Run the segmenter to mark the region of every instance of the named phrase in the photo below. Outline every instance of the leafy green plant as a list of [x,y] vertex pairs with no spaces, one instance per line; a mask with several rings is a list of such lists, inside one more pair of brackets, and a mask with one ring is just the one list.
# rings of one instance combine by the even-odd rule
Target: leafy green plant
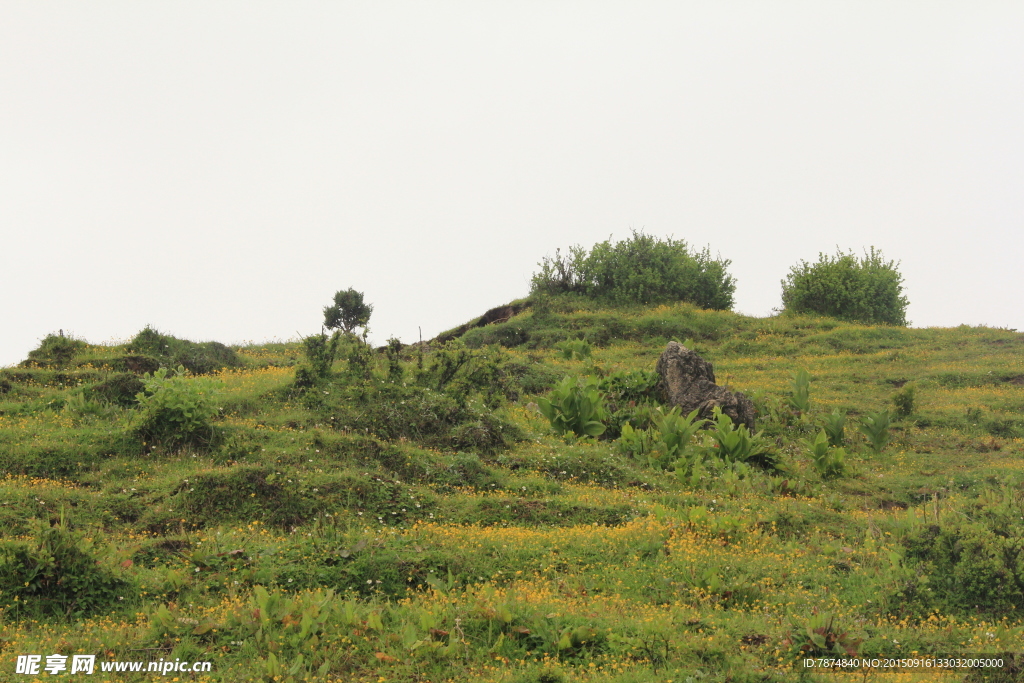
[[188,376],[184,367],[180,365],[173,375],[165,367],[143,377],[144,391],[135,396],[142,410],[136,432],[140,437],[172,447],[188,444],[198,446],[208,446],[213,442],[215,433],[212,420],[219,415],[220,408],[219,401],[222,383],[215,380]]
[[628,422],[622,425],[621,433],[616,442],[616,450],[621,454],[645,462],[654,450],[654,439],[649,429],[634,429]]
[[893,395],[892,399],[897,419],[903,419],[909,417],[914,413],[915,409],[916,391],[913,384],[908,384],[900,391]]
[[800,413],[805,413],[809,411],[810,407],[810,375],[806,369],[801,369],[791,377],[791,395],[789,398],[789,403],[792,408]]
[[807,448],[813,465],[823,479],[829,479],[841,477],[846,474],[845,451],[842,447],[831,447],[829,437],[824,429],[817,433],[814,439],[808,439],[802,441]]
[[560,435],[570,432],[578,436],[598,436],[604,432],[606,428],[603,422],[607,417],[603,395],[599,389],[599,381],[596,377],[574,378],[567,376],[556,386],[548,397],[537,398],[538,408]]
[[835,407],[832,412],[823,418],[822,427],[828,439],[828,444],[833,447],[839,448],[845,446],[845,433],[846,413]]
[[357,327],[366,327],[373,310],[373,306],[364,302],[364,297],[363,293],[350,289],[336,292],[333,299],[333,304],[324,308],[324,326],[329,329],[339,329],[346,334],[352,334]]
[[556,348],[559,350],[561,357],[567,360],[582,360],[592,357],[592,348],[589,342],[584,339],[571,339],[555,344]]
[[889,413],[886,411],[882,411],[875,413],[868,413],[862,416],[860,424],[858,428],[860,432],[866,436],[871,447],[875,453],[881,453],[888,445],[890,438],[889,428],[891,420]]
[[654,431],[656,437],[651,463],[664,468],[682,456],[691,444],[695,435],[707,421],[695,419],[699,410],[691,411],[687,416],[682,416],[679,407],[674,407],[666,414],[659,408],[657,412]]
[[776,464],[776,457],[774,451],[763,437],[761,432],[752,435],[745,424],[736,425],[729,416],[716,407],[713,414],[711,437],[714,441],[714,454],[728,464],[735,463],[754,464],[767,468],[774,468]]
[[881,251],[871,247],[862,259],[840,250],[834,257],[821,253],[817,263],[811,264],[804,261],[793,267],[782,283],[782,298],[785,310],[790,312],[828,316],[848,321],[870,324],[906,325],[907,298],[903,294],[903,279],[898,270],[898,264],[884,259]]
[[621,305],[663,303],[686,301],[707,309],[726,310],[732,307],[735,281],[726,271],[731,261],[712,258],[707,248],[699,252],[691,251],[685,241],[671,238],[662,239],[634,230],[631,237],[613,244],[610,240],[596,244],[589,252],[581,246],[573,246],[565,257],[557,250],[554,258],[545,257],[539,264],[541,270],[533,275],[532,294],[575,293]]

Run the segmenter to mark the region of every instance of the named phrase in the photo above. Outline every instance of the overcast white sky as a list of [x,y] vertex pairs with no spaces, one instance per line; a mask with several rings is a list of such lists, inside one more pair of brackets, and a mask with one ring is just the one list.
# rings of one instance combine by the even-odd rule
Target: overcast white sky
[[631,228],[682,239],[732,260],[737,311],[764,316],[780,305],[780,281],[794,263],[826,251],[875,246],[902,263],[913,326],[987,325],[1024,328],[1024,2],[793,2],[299,2],[56,2],[3,0],[0,17],[0,366],[18,362],[49,332],[61,329],[94,342],[128,338],[148,323],[177,336],[230,343],[312,334],[335,290],[355,287],[374,305],[370,339],[428,337],[526,293],[536,262],[559,247],[625,237]]

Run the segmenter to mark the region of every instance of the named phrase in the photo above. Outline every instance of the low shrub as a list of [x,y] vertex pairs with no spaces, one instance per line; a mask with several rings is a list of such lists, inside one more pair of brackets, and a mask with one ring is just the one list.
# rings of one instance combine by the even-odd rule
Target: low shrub
[[137,395],[145,390],[145,385],[142,379],[132,373],[119,373],[111,376],[104,382],[89,387],[87,392],[90,397],[109,403],[124,407],[133,406],[137,401]]
[[220,413],[219,394],[222,383],[214,380],[188,376],[184,367],[180,366],[173,375],[165,368],[143,377],[144,391],[137,394],[136,398],[142,410],[134,431],[140,438],[173,448],[185,445],[208,447],[215,442],[215,431],[212,422]]

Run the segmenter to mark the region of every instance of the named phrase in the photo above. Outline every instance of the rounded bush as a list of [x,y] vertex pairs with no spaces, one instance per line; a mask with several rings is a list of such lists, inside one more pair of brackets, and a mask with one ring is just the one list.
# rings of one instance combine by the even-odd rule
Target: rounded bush
[[881,251],[872,247],[862,258],[840,251],[834,256],[821,253],[817,262],[813,264],[803,261],[793,267],[782,283],[782,301],[786,312],[827,316],[847,321],[871,324],[906,325],[907,298],[903,294],[903,279],[896,262],[885,261]]
[[538,264],[542,269],[532,277],[532,295],[576,293],[617,305],[645,305],[685,301],[706,309],[727,310],[732,307],[736,281],[726,272],[731,261],[712,258],[707,248],[700,252],[692,252],[684,241],[671,238],[661,239],[635,230],[629,238],[614,244],[609,240],[596,244],[589,253],[580,246],[572,247],[564,258],[558,251],[554,258],[545,258]]

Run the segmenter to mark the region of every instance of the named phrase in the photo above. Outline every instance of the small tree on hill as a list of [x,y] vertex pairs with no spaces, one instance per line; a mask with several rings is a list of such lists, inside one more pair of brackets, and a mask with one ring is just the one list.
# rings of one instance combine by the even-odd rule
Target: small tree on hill
[[820,253],[818,262],[813,264],[803,261],[793,267],[782,283],[782,301],[786,311],[822,315],[848,321],[872,324],[907,325],[906,308],[909,302],[903,294],[903,278],[898,269],[898,262],[885,261],[881,251],[871,247],[862,258],[839,250],[835,256]]
[[324,326],[330,329],[339,329],[349,335],[358,327],[366,327],[374,306],[364,302],[363,293],[350,289],[343,291],[338,291],[334,296],[334,304],[324,308]]

